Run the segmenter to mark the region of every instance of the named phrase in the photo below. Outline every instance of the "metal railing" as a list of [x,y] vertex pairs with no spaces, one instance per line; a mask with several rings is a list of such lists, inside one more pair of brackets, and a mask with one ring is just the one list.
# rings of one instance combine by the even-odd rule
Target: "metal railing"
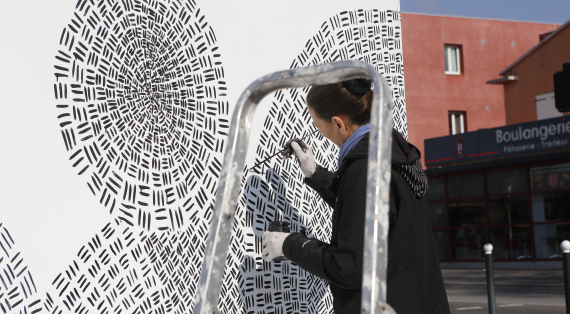
[[388,218],[391,159],[391,137],[392,103],[391,92],[384,78],[379,75],[371,65],[357,61],[342,61],[333,63],[277,72],[264,76],[248,86],[239,99],[233,113],[216,200],[211,222],[206,253],[203,263],[198,292],[195,299],[194,313],[207,314],[220,313],[217,307],[231,233],[230,232],[238,199],[245,161],[253,116],[258,104],[265,96],[279,89],[329,84],[355,78],[366,78],[372,80],[374,93],[372,105],[368,167],[364,254],[362,289],[362,313],[396,313],[386,302],[387,243],[389,226]]

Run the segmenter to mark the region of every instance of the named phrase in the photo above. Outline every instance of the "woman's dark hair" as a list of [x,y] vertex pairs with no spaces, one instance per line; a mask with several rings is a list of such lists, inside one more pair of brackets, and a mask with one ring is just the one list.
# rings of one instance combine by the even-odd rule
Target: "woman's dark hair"
[[316,85],[311,88],[307,95],[307,105],[316,112],[319,117],[328,121],[334,116],[339,115],[343,115],[347,117],[354,123],[358,125],[367,124],[370,120],[370,112],[373,93],[371,89],[371,81],[364,79],[354,79],[326,85]]

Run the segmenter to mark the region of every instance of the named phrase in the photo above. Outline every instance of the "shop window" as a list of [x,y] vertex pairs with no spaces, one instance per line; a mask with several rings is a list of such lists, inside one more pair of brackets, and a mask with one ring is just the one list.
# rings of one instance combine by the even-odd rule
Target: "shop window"
[[539,193],[533,193],[531,196],[531,200],[532,214],[534,222],[553,222],[570,220],[570,190],[562,190],[560,191],[555,191]]
[[462,111],[450,111],[448,114],[449,127],[450,135],[460,134],[466,132],[466,112]]
[[447,227],[447,216],[446,205],[445,201],[443,202],[437,202],[433,203],[433,202],[428,203],[428,209],[429,211],[431,224],[432,228],[443,228]]
[[531,194],[531,201],[532,213],[534,222],[552,222],[570,220],[570,190],[566,189],[570,186],[570,164],[563,164],[559,165],[533,168],[530,171],[531,185],[531,189],[534,193]]
[[490,172],[486,174],[486,179],[487,193],[491,195],[496,194],[508,194],[512,193],[523,192],[527,190],[527,178],[526,169],[515,169],[504,171]]
[[508,225],[522,223],[529,223],[529,215],[528,196],[524,194],[522,195],[508,195],[491,197],[487,199],[488,216],[489,224],[494,225]]
[[570,238],[570,224],[567,223],[563,224],[554,224],[534,225],[534,236],[536,257],[540,259],[548,259],[561,258],[562,256],[560,248],[560,243],[564,240]]
[[478,228],[474,229],[456,229],[450,231],[452,260],[481,260],[483,257],[483,246],[487,241],[486,232],[484,228]]
[[444,45],[445,65],[445,74],[450,75],[461,75],[461,45]]
[[489,229],[490,241],[493,246],[493,256],[497,259],[519,260],[528,259],[532,259],[532,250],[530,238],[530,226],[507,226],[509,227],[491,228]]
[[457,227],[484,226],[486,222],[485,213],[485,204],[484,199],[461,199],[463,200],[450,201],[448,202],[449,216],[449,225],[452,227]]
[[449,177],[447,181],[447,187],[448,193],[449,198],[472,197],[473,196],[482,196],[484,193],[483,174],[476,174],[474,175],[459,176]]
[[506,170],[491,170],[459,175],[443,175],[430,179],[430,186],[426,198],[438,255],[441,261],[472,261],[481,260],[483,256],[482,248],[484,244],[490,242],[494,247],[493,255],[496,260],[520,261],[531,260],[548,260],[561,258],[560,246],[561,240],[570,239],[570,163],[528,168],[523,166]]
[[435,179],[429,179],[428,190],[425,196],[424,195],[424,199],[429,200],[436,200],[445,199],[445,190],[444,179],[442,178],[439,178]]

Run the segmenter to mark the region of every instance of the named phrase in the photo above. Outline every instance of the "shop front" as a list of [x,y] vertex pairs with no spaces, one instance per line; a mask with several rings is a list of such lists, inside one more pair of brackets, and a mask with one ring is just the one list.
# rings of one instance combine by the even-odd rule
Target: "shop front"
[[442,267],[479,267],[483,259],[482,247],[486,243],[493,243],[494,257],[498,268],[561,268],[561,253],[559,245],[562,240],[570,238],[570,119],[555,118],[425,140],[426,172],[430,180],[427,197],[434,236]]

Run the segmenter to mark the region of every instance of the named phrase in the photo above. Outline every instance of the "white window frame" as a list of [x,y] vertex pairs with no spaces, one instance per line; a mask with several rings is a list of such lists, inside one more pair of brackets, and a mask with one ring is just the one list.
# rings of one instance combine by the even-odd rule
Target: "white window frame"
[[[450,75],[461,75],[461,45],[449,45],[445,44],[444,47],[444,55],[446,64],[445,65],[445,74]],[[449,56],[455,56],[455,60],[457,60],[456,65],[456,70],[453,70],[453,59]]]
[[[466,132],[466,125],[465,121],[466,117],[466,112],[462,111],[450,111],[448,114],[449,123],[450,129],[450,135],[460,134]],[[457,134],[456,129],[456,116],[459,116],[459,131]]]

